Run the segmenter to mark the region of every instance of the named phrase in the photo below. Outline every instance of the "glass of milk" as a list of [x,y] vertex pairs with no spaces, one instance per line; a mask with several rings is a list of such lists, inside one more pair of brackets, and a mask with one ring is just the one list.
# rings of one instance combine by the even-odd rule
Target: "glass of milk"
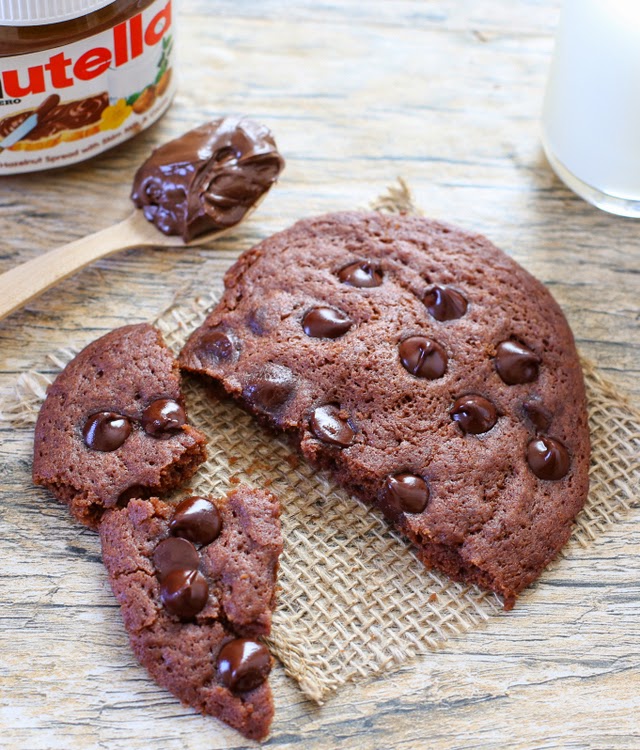
[[557,175],[578,195],[603,210],[619,215],[640,218],[640,0],[564,0],[543,110],[542,139],[547,157]]

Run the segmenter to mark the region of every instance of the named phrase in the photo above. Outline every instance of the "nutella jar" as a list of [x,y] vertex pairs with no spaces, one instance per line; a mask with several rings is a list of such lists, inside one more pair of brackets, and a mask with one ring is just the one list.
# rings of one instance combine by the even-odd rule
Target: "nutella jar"
[[0,0],[0,176],[52,168],[88,159],[126,140],[152,124],[167,110],[175,91],[175,76],[173,71],[174,21],[172,13],[175,0]]

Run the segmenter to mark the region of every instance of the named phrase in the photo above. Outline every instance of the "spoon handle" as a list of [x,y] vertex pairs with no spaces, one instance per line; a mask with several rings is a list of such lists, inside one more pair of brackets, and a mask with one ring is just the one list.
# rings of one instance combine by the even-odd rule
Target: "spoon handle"
[[137,218],[134,214],[124,221],[40,255],[0,275],[0,320],[57,283],[96,260],[118,251],[149,244],[148,239],[137,232]]

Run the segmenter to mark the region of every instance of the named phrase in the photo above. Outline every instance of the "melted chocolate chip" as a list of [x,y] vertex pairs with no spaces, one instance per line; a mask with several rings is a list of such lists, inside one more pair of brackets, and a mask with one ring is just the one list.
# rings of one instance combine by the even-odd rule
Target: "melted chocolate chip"
[[504,383],[511,385],[532,382],[538,377],[540,358],[530,349],[517,341],[509,340],[499,344],[496,350],[495,365],[497,371]]
[[203,360],[212,360],[217,363],[222,363],[231,360],[237,352],[235,344],[231,336],[219,329],[212,329],[204,334],[197,343],[196,355]]
[[256,411],[264,413],[274,413],[284,405],[295,390],[296,382],[294,375],[289,368],[277,364],[269,363],[262,368],[256,375],[252,377],[252,381],[243,390],[243,396],[246,400]]
[[250,330],[257,336],[263,336],[268,331],[269,325],[269,318],[266,309],[263,307],[259,307],[249,311],[247,318],[247,324]]
[[267,648],[262,644],[254,640],[243,638],[238,638],[227,643],[220,651],[217,662],[218,675],[221,682],[228,689],[235,692],[243,692],[251,690],[262,684],[266,679],[271,669],[271,659]]
[[468,305],[466,298],[459,292],[452,288],[435,285],[425,292],[423,301],[429,312],[435,319],[441,322],[460,318],[466,313]]
[[199,556],[197,551],[193,544],[186,539],[174,537],[169,537],[157,544],[153,557],[153,562],[161,582],[168,575],[175,570],[197,570],[199,563]]
[[382,284],[383,276],[381,271],[370,263],[366,261],[358,261],[341,269],[337,274],[340,281],[345,284],[353,287],[362,288],[371,288],[380,286]]
[[182,405],[171,399],[157,399],[149,404],[144,411],[141,418],[142,426],[146,433],[152,436],[159,436],[180,430],[186,423],[186,415]]
[[399,354],[402,365],[408,372],[417,377],[433,380],[441,377],[446,373],[448,359],[444,348],[438,343],[421,336],[412,336],[401,342],[399,346]]
[[549,429],[552,418],[551,412],[544,407],[541,402],[531,399],[523,403],[523,410],[525,415],[531,423],[538,431],[545,432]]
[[208,598],[208,585],[206,579],[199,571],[191,569],[177,569],[166,575],[161,584],[160,596],[163,606],[171,613],[183,619],[191,619],[206,606]]
[[326,443],[344,448],[352,444],[355,437],[355,430],[350,423],[349,420],[342,417],[340,407],[331,404],[316,408],[312,414],[309,422],[312,433],[320,440]]
[[570,464],[570,459],[568,451],[562,443],[547,436],[541,436],[529,442],[527,449],[527,462],[533,473],[539,478],[545,480],[558,480],[563,478],[568,472]]
[[308,311],[303,318],[302,324],[304,332],[310,337],[335,339],[345,334],[351,327],[353,323],[344,312],[328,307],[317,307]]
[[222,526],[221,516],[216,506],[206,498],[194,496],[184,499],[176,508],[172,519],[169,524],[169,529],[174,536],[185,539],[194,544],[206,545],[212,542],[219,536]]
[[91,449],[103,452],[113,451],[121,447],[132,431],[131,421],[125,416],[112,412],[100,412],[90,416],[85,423],[83,430],[83,438],[86,445]]
[[484,433],[491,429],[496,423],[497,419],[497,412],[493,403],[480,395],[472,394],[460,397],[455,401],[450,413],[454,421],[457,422],[464,433],[477,434]]
[[428,502],[430,495],[429,487],[421,477],[408,473],[402,473],[387,477],[382,493],[381,508],[386,515],[393,519],[402,513],[419,513],[424,510]]

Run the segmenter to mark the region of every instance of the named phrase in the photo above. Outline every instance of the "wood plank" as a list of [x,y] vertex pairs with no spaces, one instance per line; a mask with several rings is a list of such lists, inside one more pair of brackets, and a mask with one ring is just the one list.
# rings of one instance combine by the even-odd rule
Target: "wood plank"
[[[115,326],[154,317],[182,289],[233,259],[252,243],[308,214],[365,205],[400,174],[409,182],[426,213],[485,233],[547,284],[567,313],[582,352],[636,398],[640,395],[639,223],[607,216],[574,197],[550,172],[539,146],[539,115],[558,7],[556,0],[397,1],[364,3],[353,0],[241,3],[224,0],[183,0],[181,14],[181,82],[175,105],[161,122],[126,145],[87,164],[36,175],[4,179],[0,185],[0,270],[122,219],[130,212],[128,194],[135,167],[153,146],[220,112],[247,112],[271,125],[289,164],[280,183],[247,225],[207,249],[132,250],[102,261],[68,279],[0,324],[0,391],[7,394],[17,375],[66,344],[81,346]],[[448,643],[444,649],[381,677],[345,687],[319,709],[308,702],[279,667],[273,680],[278,710],[269,747],[317,749],[509,748],[639,748],[640,636],[640,520],[635,512],[586,549],[572,549],[510,613]],[[106,748],[116,750],[247,747],[238,733],[182,707],[152,682],[133,659],[101,563],[97,537],[71,523],[65,510],[29,483],[31,435],[0,422],[0,546],[3,565],[0,616],[1,746],[9,748]]]

